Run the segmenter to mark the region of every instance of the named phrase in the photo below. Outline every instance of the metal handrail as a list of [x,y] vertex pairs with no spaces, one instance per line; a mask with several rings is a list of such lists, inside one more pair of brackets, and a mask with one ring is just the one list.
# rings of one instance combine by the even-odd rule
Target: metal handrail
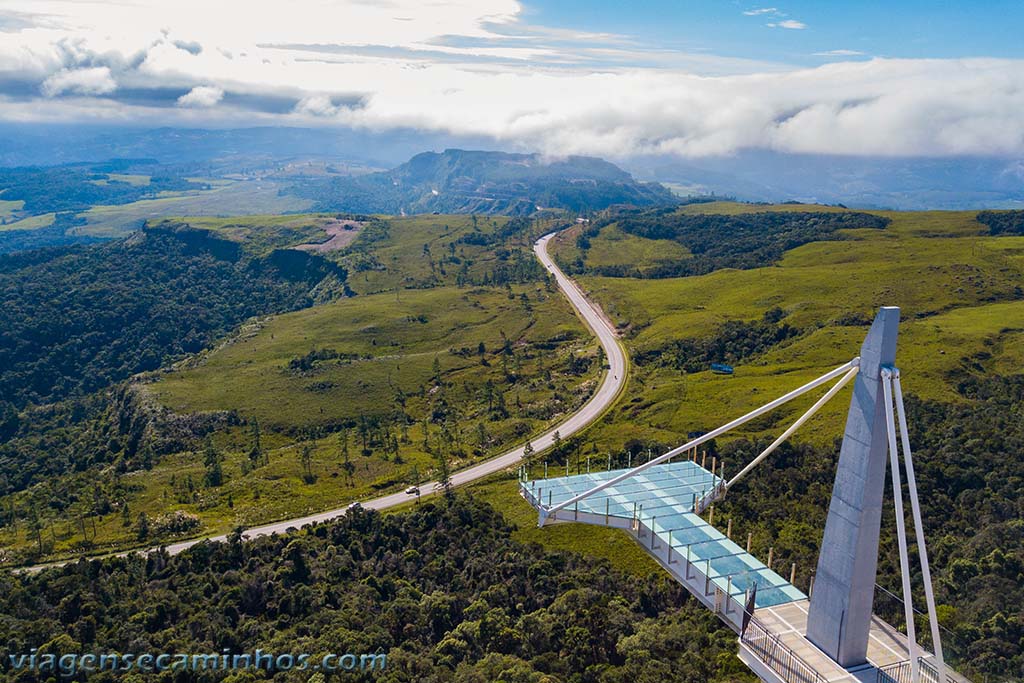
[[[905,660],[877,669],[876,683],[913,683],[911,679],[912,673],[910,660]],[[917,661],[920,674],[920,683],[939,683],[940,677],[937,669],[932,662],[931,658],[918,657]],[[962,679],[952,676],[947,669],[946,683],[962,683]]]
[[[750,620],[740,639],[743,644],[787,683],[827,683],[825,678],[809,665],[791,649],[783,643],[778,635],[770,632],[751,614]],[[880,683],[897,683],[889,681]]]
[[[827,683],[826,679],[819,674],[790,648],[782,642],[779,636],[768,631],[757,619],[750,615],[749,623],[740,640],[763,662],[788,683]],[[641,519],[634,516],[631,532],[639,539],[645,532],[654,536],[656,531]],[[686,556],[680,556],[681,560],[686,563],[686,575],[689,580],[691,570],[695,572],[698,582],[702,577],[708,583],[711,579],[699,567],[698,563],[690,562]],[[731,612],[730,603],[734,604],[739,612],[746,611],[746,606],[730,593],[726,593],[716,586],[716,592],[724,592],[726,614]],[[522,481],[519,488],[526,499],[534,505],[540,505],[539,497]],[[904,683],[901,681],[880,681],[878,683]]]

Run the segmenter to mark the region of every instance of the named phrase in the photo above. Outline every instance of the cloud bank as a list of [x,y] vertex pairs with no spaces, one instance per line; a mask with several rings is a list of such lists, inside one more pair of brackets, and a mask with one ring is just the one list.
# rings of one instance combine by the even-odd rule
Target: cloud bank
[[[31,3],[0,1],[0,26],[0,121],[113,121],[181,125],[337,125],[379,130],[401,127],[493,138],[499,144],[555,154],[580,153],[619,157],[653,153],[695,157],[759,148],[788,152],[897,156],[1024,155],[1024,61],[989,59],[840,61],[857,53],[839,49],[827,53],[841,60],[812,69],[641,46],[627,36],[578,32],[526,24],[521,6],[509,0],[401,0],[379,5],[353,0],[283,3],[267,0],[161,1],[35,0]],[[746,14],[770,17],[775,8],[754,8]]]

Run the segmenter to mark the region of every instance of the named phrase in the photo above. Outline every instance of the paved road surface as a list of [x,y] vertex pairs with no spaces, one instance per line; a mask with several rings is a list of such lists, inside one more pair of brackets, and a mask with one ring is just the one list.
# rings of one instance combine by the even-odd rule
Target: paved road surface
[[[581,409],[550,430],[532,440],[536,452],[551,446],[555,430],[564,439],[581,430],[599,417],[613,401],[624,384],[627,360],[624,352],[617,340],[614,328],[600,310],[586,298],[576,284],[561,271],[547,253],[547,245],[553,234],[538,239],[534,247],[536,256],[555,278],[558,286],[590,329],[598,338],[604,350],[610,369],[604,377],[598,390]],[[518,464],[523,456],[525,444],[472,467],[451,474],[451,481],[454,486],[461,486]],[[316,522],[323,522],[343,515],[346,509],[342,508],[245,529],[246,538],[284,532],[290,528],[297,528]],[[361,502],[363,507],[381,510],[412,501],[416,497],[400,492]],[[204,540],[223,541],[226,535],[194,539],[166,546],[168,553],[176,554]],[[429,482],[419,486],[424,496],[431,495],[438,482]],[[34,570],[55,565],[42,565],[29,570]]]

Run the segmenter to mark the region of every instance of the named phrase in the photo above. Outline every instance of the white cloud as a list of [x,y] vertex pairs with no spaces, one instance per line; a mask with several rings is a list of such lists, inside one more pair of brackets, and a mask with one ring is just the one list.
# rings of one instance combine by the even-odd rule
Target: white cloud
[[206,108],[211,107],[219,103],[224,98],[224,91],[220,88],[212,86],[197,86],[177,99],[178,105],[185,107]]
[[765,8],[758,8],[745,11],[743,13],[748,16],[771,15],[776,15],[780,12],[777,8],[771,7]]
[[813,53],[814,56],[837,57],[859,56],[863,56],[865,53],[856,50],[844,49],[836,49],[827,51]]
[[326,95],[312,95],[302,99],[296,105],[294,112],[301,115],[307,115],[317,117],[328,117],[335,116],[340,112],[340,108],[333,102],[330,96]]
[[118,87],[112,75],[109,67],[100,67],[71,69],[65,68],[47,77],[41,85],[41,92],[48,97],[55,97],[63,94],[86,95],[103,95],[111,93]]
[[767,26],[794,30],[801,30],[807,28],[806,24],[797,20],[787,19],[778,22],[768,23]]
[[[172,7],[157,0],[124,2],[35,0],[48,22],[4,34],[0,47],[0,120],[108,120],[197,125],[340,125],[373,129],[410,128],[489,138],[502,145],[554,154],[584,153],[617,157],[643,153],[691,156],[729,154],[749,147],[808,153],[897,155],[1024,154],[1024,62],[1017,60],[841,60],[858,55],[838,50],[822,55],[839,58],[826,66],[805,68],[720,58],[704,53],[648,50],[623,38],[524,25],[518,4],[507,0],[394,0],[386,6],[350,0],[295,4],[266,0],[180,0]],[[15,97],[3,83],[36,83],[46,98]],[[148,88],[171,94],[147,99],[130,97]]]

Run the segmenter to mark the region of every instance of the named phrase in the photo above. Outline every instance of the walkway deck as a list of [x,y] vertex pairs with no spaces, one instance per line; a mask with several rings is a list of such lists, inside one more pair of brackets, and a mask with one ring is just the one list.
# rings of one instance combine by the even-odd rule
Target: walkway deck
[[[805,638],[808,597],[693,511],[696,502],[713,490],[722,480],[693,461],[659,464],[549,516],[546,523],[576,522],[623,529],[629,533],[660,565],[738,634],[742,629],[742,618],[749,592],[756,582],[755,610],[751,622],[740,640],[739,657],[763,680],[777,683],[871,683],[898,680],[879,675],[879,669],[889,670],[909,660],[906,637],[882,619],[874,616],[869,639],[868,664],[848,670],[840,666]],[[520,482],[520,494],[536,508],[554,506],[627,471],[615,470]],[[947,670],[950,683],[966,681],[953,671]],[[926,683],[939,683],[927,674],[921,679]],[[930,653],[919,652],[928,662]]]
[[[648,551],[656,551],[666,565],[688,564],[691,575],[698,573],[707,580],[706,594],[718,589],[721,601],[727,596],[742,605],[749,590],[756,584],[756,607],[767,607],[805,599],[805,595],[755,557],[692,511],[696,502],[722,481],[719,477],[691,460],[658,465],[586,499],[574,507],[561,510],[548,519],[548,523],[573,521],[632,530],[642,539]],[[521,482],[521,493],[532,504],[556,505],[622,473],[627,470],[613,470],[556,478]]]

